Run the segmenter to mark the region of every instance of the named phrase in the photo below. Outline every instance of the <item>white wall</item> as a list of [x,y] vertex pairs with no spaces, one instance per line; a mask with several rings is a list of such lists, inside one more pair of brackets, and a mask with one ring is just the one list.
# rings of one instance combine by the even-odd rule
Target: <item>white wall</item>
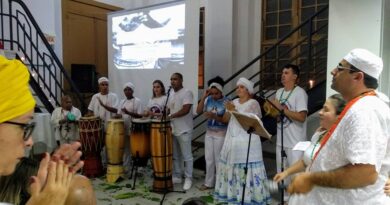
[[384,60],[384,69],[382,72],[380,80],[380,85],[379,90],[384,93],[390,96],[390,85],[389,87],[390,79],[390,0],[383,0],[382,11],[382,30],[383,32],[381,37],[381,41],[382,49],[381,47],[383,62]]
[[[358,48],[364,48],[378,55],[382,55],[382,39],[383,25],[382,0],[333,0],[329,0],[329,20],[328,53],[327,67],[328,72],[327,81],[327,97],[336,92],[330,88],[332,78],[330,72],[351,49]],[[385,38],[389,39],[388,34]]]
[[[210,0],[205,2],[205,82],[218,75],[226,79],[241,68],[251,60],[260,54],[261,26],[261,0],[247,0],[243,1],[223,0]],[[255,63],[247,73],[241,75],[248,77],[259,69],[259,64]],[[235,83],[235,80],[230,87],[225,88],[225,91],[230,90]]]
[[205,2],[205,57],[204,68],[205,80],[206,82],[211,78],[219,75],[224,78],[230,77],[232,70],[232,52],[233,44],[232,46],[233,38],[233,0],[210,0]]
[[55,41],[54,50],[62,63],[62,17],[61,4],[61,0],[33,0],[35,1],[27,0],[22,0],[26,5],[32,14],[34,18],[37,22],[43,33],[48,34],[55,37]]

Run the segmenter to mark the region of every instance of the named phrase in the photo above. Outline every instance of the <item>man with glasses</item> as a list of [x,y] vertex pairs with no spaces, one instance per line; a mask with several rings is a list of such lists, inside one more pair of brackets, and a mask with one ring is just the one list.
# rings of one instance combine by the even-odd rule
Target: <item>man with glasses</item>
[[321,141],[321,147],[313,154],[312,164],[308,166],[307,172],[297,175],[293,180],[288,189],[289,193],[302,194],[296,197],[297,204],[350,204],[354,205],[367,204],[383,205],[390,204],[390,198],[385,195],[384,188],[390,169],[390,110],[386,102],[388,98],[374,90],[378,87],[379,77],[383,68],[382,59],[365,49],[354,49],[344,57],[331,73],[333,77],[331,87],[340,93],[348,103],[336,122]]

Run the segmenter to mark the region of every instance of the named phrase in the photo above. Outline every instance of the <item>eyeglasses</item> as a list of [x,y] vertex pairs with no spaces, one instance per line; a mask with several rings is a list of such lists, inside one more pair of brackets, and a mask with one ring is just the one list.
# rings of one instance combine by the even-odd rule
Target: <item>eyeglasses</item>
[[4,123],[16,125],[20,126],[23,130],[24,131],[23,140],[26,141],[28,140],[32,133],[34,129],[36,124],[35,122],[25,123],[21,123],[9,121],[4,121],[6,122],[2,122]]
[[340,72],[344,70],[349,70],[353,72],[356,72],[356,70],[346,67],[343,66],[339,64],[339,65],[336,66],[337,72]]

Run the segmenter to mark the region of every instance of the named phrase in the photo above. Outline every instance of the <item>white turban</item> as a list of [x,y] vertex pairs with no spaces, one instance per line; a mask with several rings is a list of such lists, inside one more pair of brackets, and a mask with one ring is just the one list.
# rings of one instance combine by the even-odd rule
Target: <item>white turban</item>
[[351,50],[344,58],[346,61],[358,69],[362,71],[368,75],[378,80],[380,75],[383,68],[383,62],[381,58],[369,51],[364,49],[358,48]]
[[132,82],[126,82],[128,83],[124,84],[123,89],[125,89],[127,87],[132,89],[133,92],[135,88],[134,84],[130,83]]
[[223,92],[223,88],[221,84],[214,82],[210,84],[209,89],[213,87],[217,88],[220,92]]
[[101,84],[103,82],[107,82],[108,83],[109,82],[108,78],[104,77],[102,77],[98,79],[98,84]]
[[247,89],[249,93],[249,94],[253,94],[254,92],[254,83],[251,81],[245,78],[241,77],[237,82],[236,85],[239,86],[237,85],[242,85],[247,88]]

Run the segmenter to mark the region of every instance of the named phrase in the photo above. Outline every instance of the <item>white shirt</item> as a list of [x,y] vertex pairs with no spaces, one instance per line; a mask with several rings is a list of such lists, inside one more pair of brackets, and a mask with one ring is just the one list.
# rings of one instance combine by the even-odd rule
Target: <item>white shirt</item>
[[[278,89],[276,93],[276,99],[284,103],[290,111],[299,112],[304,111],[308,111],[307,107],[308,99],[307,95],[304,89],[298,86],[296,86],[293,90],[285,92],[283,88]],[[294,120],[290,121],[285,117],[283,133],[284,137],[284,147],[292,148],[300,141],[306,141],[306,120],[302,123]],[[277,136],[277,145],[281,146],[281,124],[279,121],[278,125]]]
[[131,124],[132,116],[129,115],[124,113],[121,108],[125,108],[128,112],[138,113],[136,114],[142,115],[142,105],[140,99],[133,97],[132,99],[128,100],[129,99],[124,99],[120,101],[117,113],[122,115],[125,125],[126,134],[128,134]]
[[164,106],[166,102],[167,96],[163,95],[165,96],[156,97],[149,99],[147,106],[146,105],[147,111],[151,111],[155,113],[162,113]]
[[[193,95],[191,91],[185,88],[183,88],[176,92],[172,92],[171,95],[169,102],[170,113],[172,114],[177,112],[182,109],[183,105],[189,104],[193,105]],[[189,112],[185,115],[180,117],[171,119],[172,129],[172,134],[177,136],[187,132],[192,132],[193,126],[193,120],[192,107]]]
[[342,119],[332,135],[319,153],[317,157],[314,161],[310,172],[327,171],[333,170],[344,166],[348,164],[369,164],[374,165],[378,174],[378,178],[375,184],[355,189],[340,189],[315,186],[312,191],[305,195],[300,195],[301,200],[298,204],[314,204],[318,205],[325,204],[332,205],[337,204],[360,205],[381,205],[390,204],[390,197],[386,196],[383,189],[390,170],[390,111],[388,106],[378,98],[374,96],[366,96],[355,103]]
[[115,108],[118,106],[118,98],[116,94],[111,92],[106,95],[101,95],[103,94],[99,93],[94,94],[88,107],[88,111],[89,110],[93,111],[94,115],[98,117],[104,121],[105,128],[108,120],[112,118],[115,113],[112,113],[104,108],[104,107],[100,105],[98,98],[102,101],[102,103],[108,106]]
[[[60,140],[62,144],[63,143],[68,143],[79,139],[79,131],[76,123],[66,123],[61,125],[60,126],[59,121],[63,119],[66,119],[69,112],[68,110],[64,110],[62,107],[58,107],[52,112],[51,121],[51,122],[54,127],[56,140]],[[78,120],[81,118],[81,114],[80,110],[75,107],[72,106],[70,112],[74,115],[76,120]]]
[[[229,164],[240,163],[246,163],[247,152],[249,139],[249,134],[242,127],[235,117],[231,115],[229,122],[225,139],[220,155],[220,159]],[[242,104],[239,103],[239,99],[234,99],[233,103],[237,112],[245,114],[246,113],[251,113],[257,115],[260,120],[262,116],[261,109],[259,104],[255,99],[251,99]],[[258,162],[263,160],[262,155],[262,149],[260,137],[252,132],[251,141],[248,162]]]

